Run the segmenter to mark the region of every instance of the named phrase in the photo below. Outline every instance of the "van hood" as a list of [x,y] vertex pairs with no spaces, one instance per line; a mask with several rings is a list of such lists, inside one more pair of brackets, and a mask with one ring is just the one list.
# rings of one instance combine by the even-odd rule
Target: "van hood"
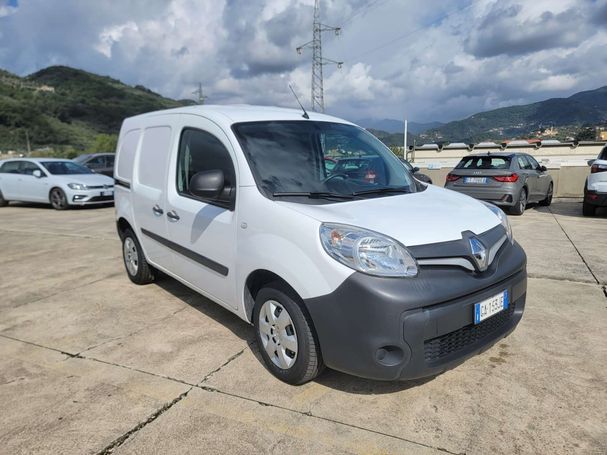
[[93,173],[91,174],[81,174],[59,175],[52,175],[52,178],[56,180],[56,181],[60,181],[66,184],[71,183],[76,183],[83,184],[89,186],[114,185],[114,180],[111,178],[101,174]]
[[322,222],[341,223],[372,230],[389,236],[408,246],[422,245],[461,239],[463,231],[470,231],[478,235],[500,224],[499,218],[482,203],[468,196],[449,190],[430,185],[425,190],[416,193],[395,195],[321,205],[313,205],[288,202],[278,202],[293,210]]

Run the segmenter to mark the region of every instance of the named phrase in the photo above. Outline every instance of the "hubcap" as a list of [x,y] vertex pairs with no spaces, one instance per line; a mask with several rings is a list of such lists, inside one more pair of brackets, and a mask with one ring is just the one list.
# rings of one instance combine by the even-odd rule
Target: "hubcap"
[[262,306],[259,315],[259,332],[263,347],[270,358],[275,365],[282,369],[289,369],[295,362],[297,357],[298,347],[297,337],[294,324],[287,311],[281,304],[272,300],[268,300]]
[[136,246],[134,241],[129,237],[127,237],[124,242],[123,247],[123,252],[125,264],[128,271],[130,275],[135,276],[138,270],[138,254]]

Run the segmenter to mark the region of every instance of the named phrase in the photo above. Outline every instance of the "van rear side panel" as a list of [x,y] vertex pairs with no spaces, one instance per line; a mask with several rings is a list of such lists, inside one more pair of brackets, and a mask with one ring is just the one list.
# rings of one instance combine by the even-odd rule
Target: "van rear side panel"
[[141,136],[141,129],[135,128],[121,132],[120,142],[117,152],[117,161],[115,167],[115,177],[119,180],[128,183],[132,183],[134,160]]

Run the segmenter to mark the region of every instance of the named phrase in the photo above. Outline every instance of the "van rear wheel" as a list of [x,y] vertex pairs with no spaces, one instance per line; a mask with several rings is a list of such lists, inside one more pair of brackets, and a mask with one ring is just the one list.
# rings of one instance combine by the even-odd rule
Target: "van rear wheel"
[[123,259],[129,279],[134,283],[140,285],[147,284],[155,280],[155,271],[147,262],[144,256],[142,248],[135,235],[131,229],[127,229],[124,234],[122,239],[123,247]]
[[257,343],[266,367],[271,373],[279,379],[290,384],[299,385],[307,382],[318,376],[324,368],[319,345],[315,335],[312,321],[304,306],[288,287],[279,282],[275,282],[261,289],[256,298],[253,316]]

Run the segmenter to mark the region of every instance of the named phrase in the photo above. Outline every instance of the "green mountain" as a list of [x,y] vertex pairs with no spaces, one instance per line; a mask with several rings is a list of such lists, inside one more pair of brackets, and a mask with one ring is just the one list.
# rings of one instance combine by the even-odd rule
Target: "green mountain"
[[130,86],[109,77],[96,75],[85,71],[63,66],[53,66],[22,78],[0,69],[0,150],[25,150],[28,137],[32,148],[41,147],[49,147],[60,150],[69,148],[79,151],[85,150],[97,141],[100,135],[116,135],[124,118],[145,112],[181,106],[193,103],[187,100],[177,101],[163,97],[142,86]]
[[476,142],[484,140],[497,140],[528,136],[542,127],[567,127],[562,129],[569,131],[578,129],[583,125],[596,125],[607,121],[607,86],[596,89],[577,93],[567,98],[554,98],[526,105],[508,107],[475,114],[465,119],[450,122],[438,128],[432,129],[421,134],[420,138],[426,142],[442,141],[447,142]]

